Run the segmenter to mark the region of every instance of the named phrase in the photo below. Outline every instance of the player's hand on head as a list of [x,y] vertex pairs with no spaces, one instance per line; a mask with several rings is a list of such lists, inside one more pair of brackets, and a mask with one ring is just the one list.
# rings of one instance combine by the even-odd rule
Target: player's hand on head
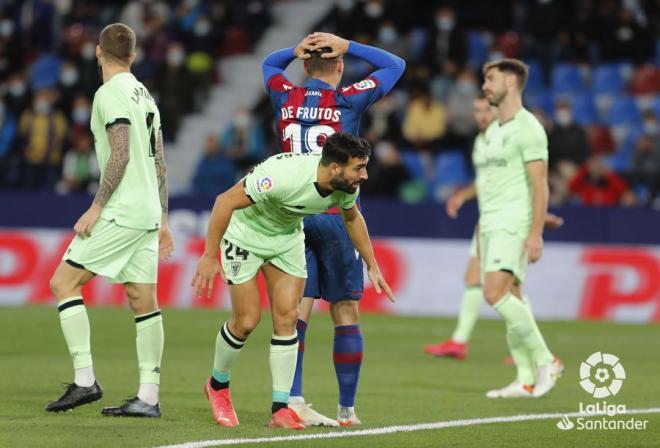
[[217,259],[207,255],[203,255],[199,261],[193,278],[191,284],[193,287],[197,296],[203,296],[206,290],[206,297],[211,298],[215,280],[217,274],[220,273],[224,281],[226,280],[221,267]]
[[94,203],[93,203],[91,207],[80,217],[74,226],[74,231],[79,237],[84,238],[91,235],[91,231],[98,219],[102,210],[101,207]]
[[161,227],[159,231],[159,260],[165,260],[169,259],[172,255],[174,250],[174,242],[172,234],[168,227]]
[[538,261],[542,256],[543,244],[543,240],[542,236],[538,235],[530,234],[525,241],[524,245],[524,249],[528,256],[528,260],[530,263],[534,263]]
[[308,34],[294,49],[294,54],[297,58],[302,59],[308,59],[312,56],[308,53],[314,49],[314,39]]
[[388,285],[377,266],[372,268],[367,271],[369,279],[377,293],[380,294],[384,291],[388,298],[393,304],[396,300],[396,298],[389,285]]
[[310,35],[313,42],[313,50],[329,47],[332,51],[321,55],[322,58],[333,58],[344,54],[348,51],[349,41],[330,33],[315,32]]

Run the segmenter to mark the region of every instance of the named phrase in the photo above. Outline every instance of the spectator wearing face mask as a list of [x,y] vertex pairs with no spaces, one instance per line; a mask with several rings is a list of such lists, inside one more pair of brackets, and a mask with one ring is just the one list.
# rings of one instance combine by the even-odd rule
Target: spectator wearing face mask
[[19,114],[24,110],[30,107],[30,91],[29,93],[27,82],[23,73],[19,72],[14,72],[9,78],[7,82],[7,88],[6,103],[7,109],[11,111],[15,114]]
[[56,94],[53,90],[44,89],[36,92],[32,109],[24,111],[19,120],[19,134],[21,141],[23,159],[25,166],[23,184],[26,189],[37,190],[52,190],[59,176],[59,167],[61,162],[63,147],[68,130],[68,125],[64,113],[60,110],[54,110]]
[[72,61],[68,60],[63,62],[60,71],[59,80],[60,104],[64,113],[68,116],[72,113],[74,98],[80,89],[79,76],[78,70],[75,64]]
[[570,104],[564,101],[560,101],[556,106],[555,117],[555,121],[549,134],[549,161],[551,169],[557,169],[559,164],[566,162],[571,164],[577,167],[585,161],[589,153],[589,147],[586,132],[580,125],[574,122]]
[[71,130],[72,134],[77,133],[75,134],[86,132],[90,128],[91,106],[89,98],[83,94],[77,94],[73,101],[71,115]]
[[443,68],[447,62],[451,62],[458,66],[463,66],[467,59],[467,37],[463,27],[457,27],[457,19],[455,10],[449,6],[441,6],[435,12],[430,30],[428,52],[426,60],[433,66],[434,70],[439,70]]
[[548,130],[549,150],[549,164],[550,204],[555,205],[560,205],[566,202],[571,195],[570,182],[576,175],[577,171],[587,158],[590,150],[587,135],[584,129],[573,121],[571,107],[566,101],[560,101],[556,107],[554,123],[551,119],[542,121]]
[[86,40],[82,45],[80,51],[80,58],[77,66],[78,70],[80,87],[89,97],[93,97],[96,91],[102,82],[96,57],[96,43],[92,40]]
[[407,60],[407,44],[406,39],[401,38],[395,22],[388,20],[382,23],[379,28],[377,38],[376,46],[401,57]]
[[174,140],[184,114],[192,111],[193,107],[192,101],[193,97],[189,93],[191,82],[190,74],[185,66],[186,56],[185,49],[181,43],[174,42],[169,45],[166,55],[166,65],[165,70],[159,80],[158,92],[160,93],[160,108],[162,111],[162,117],[163,131],[165,139],[169,141]]
[[479,92],[476,78],[472,70],[465,68],[459,72],[459,74],[453,87],[450,91],[447,103],[449,132],[447,146],[454,148],[458,148],[464,151],[466,156],[466,161],[471,161],[471,143],[474,137],[476,130],[476,124],[474,120],[474,115],[473,104]]

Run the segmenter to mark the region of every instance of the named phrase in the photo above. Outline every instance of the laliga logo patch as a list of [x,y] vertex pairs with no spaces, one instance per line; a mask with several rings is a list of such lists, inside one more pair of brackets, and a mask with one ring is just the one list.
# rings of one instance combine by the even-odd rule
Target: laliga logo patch
[[595,352],[584,362],[580,365],[580,385],[587,393],[592,394],[594,398],[603,398],[616,395],[622,387],[623,381],[626,377],[626,373],[618,357],[607,353]]
[[273,186],[273,181],[271,177],[267,176],[263,177],[256,180],[256,188],[259,193],[263,193],[271,190]]
[[368,79],[366,79],[354,84],[353,83],[353,87],[358,90],[366,90],[371,89],[376,87],[376,83],[372,80]]

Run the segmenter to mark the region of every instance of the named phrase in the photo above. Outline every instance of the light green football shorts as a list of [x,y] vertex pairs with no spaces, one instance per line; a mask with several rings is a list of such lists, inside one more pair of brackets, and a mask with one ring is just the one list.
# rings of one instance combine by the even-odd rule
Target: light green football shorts
[[523,283],[525,278],[528,262],[528,258],[527,254],[524,250],[524,244],[525,238],[518,233],[501,230],[494,231],[480,234],[479,239],[479,251],[482,282],[484,282],[485,274],[489,272],[508,271],[512,273],[518,283]]
[[289,249],[283,252],[271,251],[266,251],[258,254],[243,249],[233,242],[224,238],[221,244],[222,258],[222,266],[227,280],[232,284],[240,284],[248,281],[255,277],[264,263],[268,262],[285,272],[296,277],[303,278],[307,278],[305,251],[304,242],[295,245]]
[[128,283],[153,284],[157,283],[158,257],[158,231],[134,229],[121,226],[112,221],[108,221],[100,218],[93,227],[90,236],[83,238],[76,235],[65,252],[62,258],[81,266],[93,273],[104,276],[112,283]]
[[469,251],[469,255],[471,258],[475,258],[479,256],[478,247],[478,240],[479,236],[477,231],[478,227],[475,227],[475,230],[472,237]]

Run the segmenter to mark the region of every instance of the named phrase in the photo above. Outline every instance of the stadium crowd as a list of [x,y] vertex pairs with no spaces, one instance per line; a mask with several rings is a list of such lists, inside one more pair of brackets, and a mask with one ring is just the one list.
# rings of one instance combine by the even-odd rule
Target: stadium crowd
[[[471,182],[471,146],[476,130],[471,106],[480,89],[482,63],[502,56],[521,58],[531,66],[524,98],[527,107],[543,122],[549,138],[551,204],[660,206],[660,5],[651,0],[543,0],[492,2],[338,0],[330,12],[314,28],[388,50],[406,59],[408,68],[396,89],[368,111],[361,125],[361,134],[372,142],[374,151],[364,195],[395,197],[405,201],[445,200],[457,187]],[[93,188],[98,175],[88,128],[90,100],[99,84],[92,37],[103,24],[122,20],[136,30],[139,45],[134,74],[155,94],[162,112],[165,137],[174,140],[183,115],[202,108],[209,88],[218,81],[214,65],[225,55],[249,51],[270,22],[269,1],[176,1],[83,2],[38,0],[29,2],[4,2],[0,16],[0,188],[82,191]],[[213,195],[227,188],[252,165],[277,150],[272,115],[266,96],[255,107],[236,110],[233,121],[205,140],[205,149],[192,183],[195,193]],[[370,71],[364,63],[347,58],[343,84],[354,83]]]

